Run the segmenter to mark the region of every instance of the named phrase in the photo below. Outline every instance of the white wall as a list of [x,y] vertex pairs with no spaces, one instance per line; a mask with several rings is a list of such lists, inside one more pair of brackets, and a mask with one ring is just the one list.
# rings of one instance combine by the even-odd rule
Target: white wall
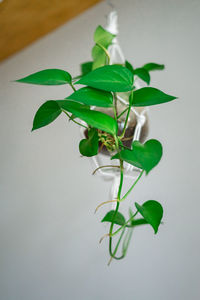
[[166,64],[166,71],[152,74],[152,85],[179,97],[177,101],[157,107],[153,107],[150,112],[151,124],[150,137],[160,139],[164,147],[164,156],[159,166],[137,186],[129,201],[143,202],[149,199],[159,200],[165,208],[164,223],[155,237],[150,227],[145,227],[135,230],[134,237],[126,259],[107,267],[108,255],[108,247],[106,239],[100,246],[97,240],[109,229],[99,222],[108,207],[102,209],[96,216],[93,212],[98,203],[108,199],[110,184],[91,176],[91,167],[87,159],[81,158],[78,151],[79,129],[62,117],[50,126],[31,133],[32,120],[36,110],[45,100],[64,97],[71,91],[65,87],[43,87],[16,84],[10,81],[41,69],[54,67],[63,68],[76,75],[79,69],[78,64],[89,59],[94,28],[99,24],[105,25],[105,16],[109,9],[105,3],[101,3],[6,61],[0,65],[0,137],[1,141],[0,154],[0,233],[1,237],[0,250],[0,300],[67,300],[137,299],[164,300],[174,299],[195,300],[200,298],[199,281],[199,255],[200,251],[199,230],[199,128],[198,124],[199,114],[199,31],[200,2],[196,0],[147,0],[113,1],[119,13],[120,33],[120,41],[126,56],[136,67],[150,61],[154,61]]

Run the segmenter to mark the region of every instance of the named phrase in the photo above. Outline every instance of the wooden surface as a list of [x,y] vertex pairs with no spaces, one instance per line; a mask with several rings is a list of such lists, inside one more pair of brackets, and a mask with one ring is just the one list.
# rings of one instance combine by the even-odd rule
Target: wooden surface
[[100,2],[100,0],[30,0],[5,0],[0,3],[0,61],[20,50],[32,42],[74,17],[96,3]]

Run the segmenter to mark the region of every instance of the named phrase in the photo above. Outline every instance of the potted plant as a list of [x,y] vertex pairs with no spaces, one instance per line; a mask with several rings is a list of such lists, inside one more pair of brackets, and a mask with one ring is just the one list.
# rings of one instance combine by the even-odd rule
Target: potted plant
[[[99,25],[94,34],[94,46],[92,50],[92,61],[81,64],[81,76],[73,77],[68,71],[57,69],[46,69],[17,80],[17,82],[44,85],[60,85],[67,84],[71,86],[72,92],[67,98],[47,101],[39,108],[34,117],[32,131],[36,130],[50,124],[62,113],[82,129],[83,136],[79,144],[80,154],[87,157],[95,157],[102,155],[109,158],[110,164],[98,166],[94,172],[108,170],[112,174],[117,174],[118,181],[117,192],[113,199],[101,203],[98,208],[102,205],[111,202],[116,206],[105,215],[102,221],[110,223],[110,230],[104,237],[109,237],[109,248],[110,260],[125,258],[131,238],[133,229],[143,224],[150,224],[156,234],[163,216],[163,209],[160,203],[154,200],[149,200],[141,204],[135,202],[135,207],[129,207],[129,217],[125,218],[119,211],[119,207],[123,203],[144,174],[148,175],[159,162],[162,156],[162,145],[158,140],[152,139],[142,142],[146,134],[141,135],[146,118],[144,108],[172,101],[177,98],[149,85],[152,71],[164,69],[164,65],[153,63],[148,63],[136,69],[127,61],[113,61],[113,45],[119,47],[116,41],[116,34],[112,33]],[[135,179],[126,193],[122,195],[122,187],[128,173],[133,174]],[[143,81],[147,86],[140,88],[137,83],[138,79]],[[120,257],[117,253],[120,243],[123,243]],[[118,239],[113,249],[113,237]]]

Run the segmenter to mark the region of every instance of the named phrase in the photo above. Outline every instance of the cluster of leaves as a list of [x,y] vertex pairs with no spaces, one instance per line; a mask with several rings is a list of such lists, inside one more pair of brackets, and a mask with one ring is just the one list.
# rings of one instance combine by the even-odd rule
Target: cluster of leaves
[[[150,72],[156,70],[164,70],[164,65],[153,63],[149,63],[140,68],[135,68],[127,61],[122,65],[109,65],[110,59],[108,49],[112,41],[115,36],[108,32],[99,25],[94,33],[94,40],[95,44],[92,50],[92,55],[93,61],[87,62],[81,65],[82,75],[73,78],[67,71],[56,69],[48,69],[40,71],[18,80],[18,82],[42,85],[60,85],[67,84],[72,87],[74,93],[63,99],[46,101],[38,110],[34,118],[32,131],[38,129],[51,123],[62,113],[66,114],[71,121],[86,128],[87,132],[86,138],[81,140],[79,146],[80,153],[84,156],[90,157],[98,154],[102,137],[109,138],[109,150],[116,150],[111,153],[111,159],[119,159],[121,176],[117,199],[116,200],[116,209],[107,213],[101,222],[110,222],[110,229],[109,236],[110,238],[109,249],[111,257],[117,259],[125,256],[130,240],[133,228],[139,225],[146,224],[150,224],[156,234],[164,213],[161,204],[154,200],[149,200],[142,205],[135,203],[136,213],[133,214],[131,208],[129,212],[130,215],[127,221],[122,214],[118,211],[120,202],[125,199],[145,171],[147,174],[158,164],[162,156],[162,145],[158,140],[152,139],[147,141],[143,144],[138,141],[133,141],[131,148],[125,147],[122,142],[127,126],[129,115],[132,107],[141,107],[161,104],[174,100],[176,97],[167,94],[156,88],[147,86],[136,90],[134,84],[136,78],[141,78],[148,86],[150,83]],[[121,193],[123,181],[123,161],[141,169],[140,175],[125,195],[121,198]],[[125,92],[129,97],[129,101],[126,108],[123,113],[126,114],[126,119],[122,133],[119,135],[118,126],[119,117],[117,114],[117,93]],[[117,250],[125,230],[129,230],[124,240],[121,257],[116,256]],[[112,251],[112,237],[121,231],[121,235],[114,251]],[[95,110],[94,107],[102,107],[106,110],[112,108],[114,117],[102,112]],[[142,219],[134,219],[137,213],[141,213]],[[120,226],[116,232],[113,232],[114,225]],[[76,90],[77,85],[84,85]]]

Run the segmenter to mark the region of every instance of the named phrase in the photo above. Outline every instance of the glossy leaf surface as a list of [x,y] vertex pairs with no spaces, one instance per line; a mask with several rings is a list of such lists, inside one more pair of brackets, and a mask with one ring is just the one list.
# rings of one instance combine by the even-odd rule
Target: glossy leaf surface
[[152,63],[148,63],[144,65],[143,68],[144,68],[148,71],[161,70],[162,70],[166,67],[162,64]]
[[[114,217],[115,213],[115,212],[116,211],[112,210],[108,212],[102,220],[101,222],[110,222],[119,225],[124,225],[126,221],[124,216],[119,212],[118,211],[115,217],[115,219]],[[114,220],[112,219],[114,218]]]
[[45,126],[49,124],[55,120],[61,113],[62,111],[59,105],[54,101],[51,100],[46,102],[38,109],[34,118],[32,131]]
[[173,100],[177,98],[177,97],[166,94],[160,90],[150,87],[145,87],[134,91],[133,100],[133,106],[139,107],[140,106],[148,106],[160,104],[168,102]]
[[86,62],[82,64],[81,65],[81,75],[83,76],[92,71],[92,66],[93,62],[91,61],[87,62]]
[[125,67],[130,70],[133,75],[134,75],[134,69],[131,63],[126,60],[125,63]]
[[67,72],[63,70],[57,69],[46,69],[32,74],[26,77],[25,77],[15,81],[19,82],[32,84],[41,85],[61,85],[69,83],[71,83],[72,79],[71,75]]
[[100,44],[106,48],[110,45],[112,41],[115,36],[115,35],[112,34],[106,30],[101,26],[99,25],[96,29],[94,35],[94,42]]
[[149,85],[150,81],[150,75],[148,71],[148,70],[143,67],[142,68],[138,68],[134,69],[130,62],[126,61],[125,63],[125,67],[129,69],[132,73],[132,74],[137,76]]
[[107,61],[107,57],[103,49],[101,48],[97,45],[95,45],[92,49],[92,55],[93,61],[92,70],[94,70],[105,65],[106,65]]
[[150,81],[150,75],[148,71],[144,68],[138,68],[134,70],[135,75],[136,75],[145,82],[149,85]]
[[142,205],[142,206],[137,203],[135,203],[136,208],[146,221],[148,223],[153,227],[155,234],[157,233],[157,232],[163,216],[163,209],[160,203],[154,200],[150,200],[146,202]]
[[57,100],[56,102],[59,104],[62,109],[72,113],[73,114],[77,117],[84,121],[88,124],[95,128],[105,131],[113,135],[117,135],[118,126],[116,121],[111,117],[101,112],[95,111],[96,110],[91,110],[87,108],[83,105],[79,103],[69,100]]
[[143,219],[137,219],[133,221],[132,221],[131,225],[133,226],[137,226],[149,224],[148,223],[145,219],[141,218]]
[[88,131],[88,138],[86,139],[82,139],[79,144],[79,149],[80,153],[84,156],[91,157],[95,155],[97,155],[98,151],[98,133],[96,129],[92,128]]
[[111,158],[114,159],[121,157],[121,159],[136,167],[137,167],[146,171],[147,175],[159,162],[162,156],[162,146],[160,142],[154,139],[150,139],[152,140],[148,140],[145,144],[142,144],[138,141],[134,141],[132,145],[132,150],[126,149],[120,151],[120,154],[116,154],[116,155]]
[[94,70],[83,77],[75,84],[82,84],[99,89],[107,91],[118,92],[123,92],[130,91],[133,87],[133,74],[126,68],[122,66],[118,65],[107,65],[109,66],[104,66]]
[[90,106],[107,107],[112,107],[113,105],[113,97],[111,93],[109,92],[103,91],[89,87],[85,87],[78,90],[72,94],[68,97],[65,99],[70,99],[74,101],[77,101]]
[[94,34],[94,40],[95,44],[99,44],[93,47],[92,52],[93,63],[92,68],[93,70],[100,67],[105,65],[107,60],[107,57],[103,49],[98,46],[99,45],[103,46],[106,50],[112,41],[115,36],[109,32],[105,30],[102,26],[98,26]]

